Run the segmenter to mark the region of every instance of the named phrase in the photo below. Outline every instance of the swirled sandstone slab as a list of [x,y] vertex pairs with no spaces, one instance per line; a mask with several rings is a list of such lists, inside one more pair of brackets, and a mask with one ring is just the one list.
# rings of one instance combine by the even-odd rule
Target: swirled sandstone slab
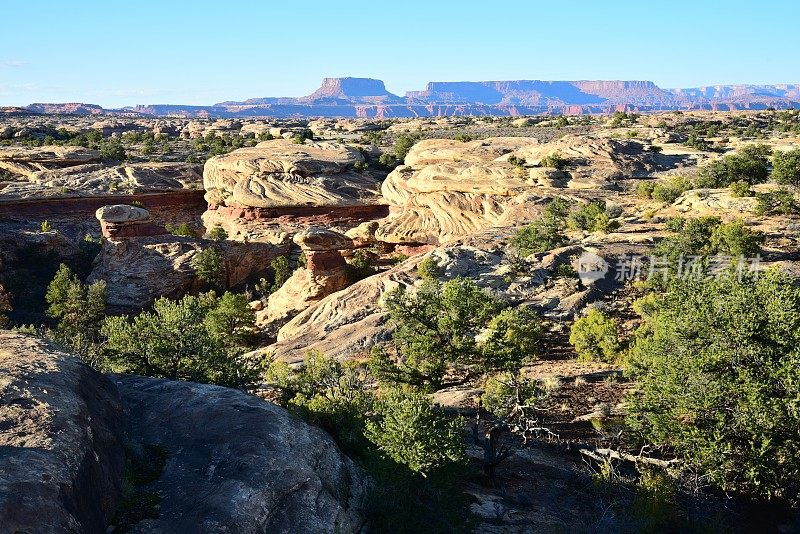
[[238,149],[228,154],[213,157],[206,162],[203,175],[207,201],[211,208],[219,206],[253,208],[314,207],[341,207],[376,203],[378,183],[370,174],[356,172],[353,167],[356,163],[363,162],[363,157],[358,150],[338,143],[308,141],[304,144],[297,144],[289,140],[280,139],[260,143],[254,147]]
[[[539,142],[532,138],[491,138],[483,140],[464,143],[452,140],[425,140],[414,145],[406,158],[406,163],[393,171],[382,184],[381,194],[391,205],[390,217],[381,224],[375,236],[380,240],[392,243],[419,243],[440,244],[496,225],[509,210],[524,207],[524,203],[514,200],[521,195],[525,196],[536,187],[520,167],[509,163],[508,156],[515,151]],[[520,213],[521,220],[528,218]]]
[[12,202],[22,200],[98,197],[165,193],[179,191],[201,190],[202,186],[202,176],[197,166],[184,163],[165,163],[147,162],[113,166],[104,166],[98,163],[92,163],[33,171],[25,175],[19,174],[0,177],[0,202]]
[[[664,155],[648,150],[643,143],[602,138],[589,135],[567,135],[557,140],[542,144],[536,138],[492,138],[464,143],[453,140],[424,140],[413,146],[402,165],[393,171],[382,184],[381,194],[390,204],[390,215],[381,225],[375,235],[379,240],[391,243],[412,243],[443,244],[488,228],[527,221],[537,216],[540,211],[534,207],[543,197],[554,195],[553,188],[614,190],[618,180],[673,168],[681,164],[681,157]],[[547,167],[547,156],[559,155],[566,162],[563,171]]]

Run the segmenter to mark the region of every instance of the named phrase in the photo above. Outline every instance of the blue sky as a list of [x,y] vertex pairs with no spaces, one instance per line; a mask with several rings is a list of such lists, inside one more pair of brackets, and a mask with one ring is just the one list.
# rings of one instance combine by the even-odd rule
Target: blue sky
[[0,105],[77,101],[114,106],[161,103],[205,104],[264,96],[299,96],[311,93],[325,76],[363,76],[383,79],[393,93],[422,89],[427,81],[522,79],[647,79],[667,88],[728,83],[800,83],[800,4],[797,0],[725,1],[720,0],[624,1],[467,1],[406,0],[390,3],[379,1],[180,1],[0,0]]

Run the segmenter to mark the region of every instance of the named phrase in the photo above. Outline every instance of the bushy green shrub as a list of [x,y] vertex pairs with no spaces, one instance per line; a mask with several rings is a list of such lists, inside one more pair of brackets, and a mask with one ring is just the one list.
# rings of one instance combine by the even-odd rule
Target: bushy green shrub
[[652,198],[653,193],[656,183],[653,181],[647,180],[649,181],[642,181],[637,184],[636,191],[637,196],[647,199]]
[[538,399],[544,396],[544,391],[536,380],[526,378],[515,372],[502,372],[488,378],[481,399],[481,404],[484,409],[502,421],[513,420],[522,407],[534,405]]
[[582,204],[577,210],[570,213],[567,219],[567,224],[569,228],[576,230],[586,230],[591,232],[598,231],[606,233],[614,230],[619,227],[618,221],[612,220],[606,210],[605,201],[593,201],[586,204]]
[[714,228],[710,237],[709,247],[714,253],[726,255],[752,257],[756,255],[759,251],[764,239],[763,233],[757,231],[753,231],[746,227],[743,220],[739,219],[727,223],[723,223]]
[[671,279],[665,293],[656,296],[637,333],[625,371],[638,382],[638,392],[630,398],[628,423],[650,443],[673,451],[686,462],[688,468],[725,490],[763,497],[782,497],[794,502],[800,498],[800,414],[796,408],[800,345],[800,290],[791,278],[776,271],[758,275]]
[[559,198],[552,201],[544,210],[540,219],[519,229],[510,241],[512,246],[518,250],[520,254],[524,256],[553,249],[562,246],[567,242],[567,238],[563,233],[566,227],[566,219],[570,205],[564,200]]
[[176,225],[170,224],[165,225],[165,229],[172,235],[187,237],[197,237],[197,232],[187,223],[180,223]]
[[545,167],[554,168],[558,170],[564,170],[569,164],[569,159],[562,156],[557,152],[547,155],[540,160],[540,166]]
[[102,280],[87,284],[82,283],[67,265],[62,263],[48,287],[45,298],[48,305],[47,314],[59,322],[52,335],[55,340],[65,345],[88,363],[99,368],[102,362],[98,347],[101,322],[105,316],[107,284]]
[[749,183],[743,180],[733,182],[729,185],[729,189],[732,196],[737,198],[746,197],[750,197],[754,195],[754,194]]
[[750,184],[754,184],[766,182],[769,176],[769,162],[768,157],[771,152],[770,148],[764,145],[748,145],[734,154],[724,156],[705,165],[700,171],[697,181],[697,186],[704,188],[715,188],[726,187],[735,181],[745,181]]
[[213,292],[196,296],[186,296],[179,300],[160,298],[153,304],[153,311],[144,312],[130,319],[124,316],[106,317],[101,330],[106,339],[104,350],[115,371],[217,384],[231,387],[248,388],[259,382],[263,373],[262,361],[242,357],[246,349],[239,344],[245,329],[254,323],[254,314],[244,299],[227,297],[219,300]]
[[370,358],[370,367],[376,377],[385,382],[404,383],[434,389],[442,388],[448,376],[470,376],[492,369],[514,368],[526,360],[535,357],[536,340],[540,331],[538,318],[528,309],[505,309],[502,302],[477,286],[470,280],[458,278],[444,283],[426,278],[414,293],[400,288],[387,295],[386,302],[395,331],[392,339],[399,353],[396,361],[382,350],[375,350]]
[[773,158],[773,178],[777,183],[782,184],[800,186],[800,148],[788,151],[776,151]]
[[423,279],[438,279],[441,274],[439,266],[435,259],[431,256],[428,256],[419,263],[417,267],[417,276]]
[[190,260],[190,264],[199,280],[211,288],[218,289],[223,288],[227,276],[224,259],[214,247],[210,247],[197,252]]
[[791,215],[800,213],[800,205],[797,201],[794,193],[785,188],[781,188],[774,191],[756,194],[756,198],[757,202],[755,210],[756,214],[761,216],[769,214]]
[[406,156],[415,143],[419,140],[419,136],[411,134],[402,134],[397,136],[392,149],[393,151],[393,155],[399,162],[403,162]]
[[670,204],[674,202],[684,192],[693,188],[692,181],[685,177],[677,176],[664,181],[657,182],[654,186],[651,196],[655,200]]
[[571,327],[569,341],[575,349],[580,361],[602,361],[611,362],[618,358],[622,346],[619,339],[619,326],[617,320],[608,316],[598,308],[593,308],[583,317],[576,320]]
[[214,241],[225,241],[228,237],[228,233],[221,225],[217,224],[210,230],[208,234],[208,238]]
[[675,234],[665,238],[656,247],[656,254],[667,259],[675,265],[681,257],[685,259],[691,256],[708,256],[716,254],[739,256],[755,256],[764,240],[764,236],[761,232],[750,230],[742,220],[734,220],[728,223],[723,223],[719,217],[700,217],[698,218],[675,218],[668,221],[666,227]]
[[378,447],[381,452],[396,462],[406,466],[413,472],[424,475],[453,463],[463,462],[465,458],[465,446],[464,425],[461,418],[451,418],[432,407],[427,395],[415,392],[409,392],[393,389],[378,399],[376,406],[377,421],[370,420],[366,422],[365,436]]

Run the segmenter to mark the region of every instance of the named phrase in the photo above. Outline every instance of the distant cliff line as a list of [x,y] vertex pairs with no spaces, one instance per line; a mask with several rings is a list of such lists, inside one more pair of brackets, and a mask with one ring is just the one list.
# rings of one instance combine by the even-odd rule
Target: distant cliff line
[[720,85],[681,89],[662,89],[652,82],[612,80],[554,81],[532,80],[465,82],[429,82],[423,91],[409,91],[402,97],[389,92],[382,81],[369,78],[325,78],[317,90],[305,97],[266,97],[223,102],[209,106],[169,105],[142,105],[114,110],[106,110],[93,104],[32,104],[26,108],[29,112],[87,115],[109,113],[122,113],[149,116],[168,116],[192,118],[283,117],[399,118],[441,116],[517,116],[547,113],[573,115],[610,113],[616,111],[649,112],[671,110],[714,110],[719,111],[800,108],[800,84],[748,85]]

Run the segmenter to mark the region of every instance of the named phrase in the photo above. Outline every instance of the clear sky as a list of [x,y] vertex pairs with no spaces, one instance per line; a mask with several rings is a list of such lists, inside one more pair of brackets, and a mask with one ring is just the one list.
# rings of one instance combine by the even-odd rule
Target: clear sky
[[279,2],[230,0],[215,1],[141,0],[0,0],[0,105],[23,105],[35,102],[90,102],[108,107],[163,103],[203,104],[265,96],[302,96],[316,89],[322,77],[353,76],[380,78],[396,94],[422,89],[427,81],[500,80],[645,79],[667,88],[730,83],[800,83],[800,0],[695,0],[471,1],[403,0],[390,3],[382,1],[284,0]]

